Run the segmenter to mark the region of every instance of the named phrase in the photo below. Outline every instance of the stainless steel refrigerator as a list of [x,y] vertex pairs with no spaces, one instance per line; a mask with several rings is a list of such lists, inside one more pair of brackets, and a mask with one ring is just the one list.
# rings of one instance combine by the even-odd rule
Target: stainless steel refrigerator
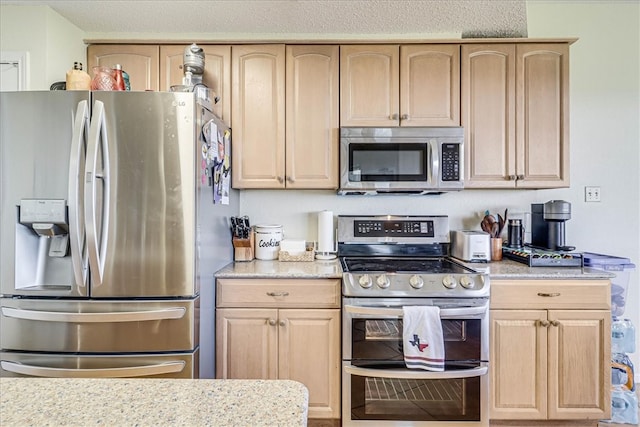
[[214,376],[214,271],[233,260],[228,218],[238,214],[238,195],[228,194],[229,205],[214,203],[214,168],[224,163],[217,158],[218,144],[229,144],[231,130],[211,112],[210,92],[200,89],[198,94],[187,92],[0,92],[0,303],[0,376],[93,377],[172,377],[193,378]]

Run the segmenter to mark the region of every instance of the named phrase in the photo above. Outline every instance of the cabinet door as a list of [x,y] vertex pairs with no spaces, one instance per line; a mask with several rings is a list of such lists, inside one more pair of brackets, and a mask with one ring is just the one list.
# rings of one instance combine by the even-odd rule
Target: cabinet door
[[508,44],[480,45],[462,45],[461,74],[461,119],[465,135],[465,188],[514,188],[516,183],[515,108],[515,45]]
[[155,45],[138,45],[118,44],[116,45],[89,45],[87,49],[88,67],[89,73],[93,78],[92,67],[99,65],[112,67],[116,64],[121,64],[123,69],[129,74],[130,80],[131,90],[135,91],[154,90],[159,90],[159,46]]
[[400,126],[460,126],[460,45],[443,45],[404,45],[400,47]]
[[232,113],[231,126],[233,130],[232,159],[232,184],[234,188],[284,188],[285,136],[285,45],[233,45],[232,50]]
[[491,310],[490,353],[491,368],[490,389],[490,419],[527,419],[534,420],[547,419],[547,328],[540,324],[547,319],[547,312],[543,310]]
[[340,49],[340,86],[341,126],[399,126],[399,45],[342,45]]
[[569,91],[569,47],[565,44],[519,44],[517,48],[517,145],[518,158],[517,173],[518,177],[517,186],[525,188],[552,188],[569,186],[569,119],[568,115]]
[[216,309],[216,378],[227,379],[277,379],[277,309]]
[[610,389],[611,379],[610,362],[611,358],[610,347],[610,312],[606,310],[550,310],[548,317],[551,324],[549,328],[549,345],[548,362],[549,370],[548,391],[549,419],[608,419],[610,415]]
[[[205,68],[203,76],[203,84],[214,91],[219,100],[214,107],[214,113],[226,123],[230,123],[231,111],[231,45],[198,45],[203,49],[205,56]],[[181,85],[184,76],[183,63],[183,53],[187,45],[160,45],[160,90],[168,91],[172,85]]]
[[339,115],[338,93],[339,89],[338,46],[315,46],[294,45],[286,47],[286,187],[298,189],[336,189],[338,185]]
[[299,381],[309,389],[309,418],[339,418],[340,414],[340,309],[301,310],[297,309],[284,309],[279,312],[279,378]]

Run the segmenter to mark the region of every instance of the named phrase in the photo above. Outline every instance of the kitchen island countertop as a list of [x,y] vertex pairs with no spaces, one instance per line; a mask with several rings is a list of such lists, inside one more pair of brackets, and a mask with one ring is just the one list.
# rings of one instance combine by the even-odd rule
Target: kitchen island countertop
[[[234,262],[224,267],[215,274],[216,278],[299,278],[306,279],[329,278],[342,278],[342,269],[339,260],[300,262],[289,262],[254,260],[247,262]],[[466,263],[462,261],[457,261],[470,268],[479,271],[487,272],[491,278],[496,280],[507,279],[515,280],[520,279],[571,279],[575,280],[608,279],[616,276],[612,272],[585,267],[530,267],[522,263],[507,259],[498,262],[478,263]]]
[[275,380],[147,379],[0,378],[0,423],[3,427],[24,426],[158,426],[306,426],[308,409],[308,390],[302,383],[289,380]]

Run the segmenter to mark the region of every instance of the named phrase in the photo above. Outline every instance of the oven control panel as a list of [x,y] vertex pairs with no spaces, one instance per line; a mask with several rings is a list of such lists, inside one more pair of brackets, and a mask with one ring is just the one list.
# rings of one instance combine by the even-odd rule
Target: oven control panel
[[338,243],[349,245],[377,243],[386,243],[399,244],[408,243],[413,245],[420,244],[430,245],[437,244],[450,244],[450,233],[448,217],[444,215],[400,216],[389,215],[351,216],[338,216],[337,229],[337,235]]
[[354,237],[410,237],[434,237],[434,224],[433,220],[426,220],[422,221],[414,220],[354,220]]

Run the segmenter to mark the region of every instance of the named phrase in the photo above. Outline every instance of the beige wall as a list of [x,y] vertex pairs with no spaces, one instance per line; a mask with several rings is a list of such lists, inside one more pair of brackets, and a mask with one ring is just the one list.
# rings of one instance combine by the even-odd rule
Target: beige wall
[[86,65],[86,47],[83,41],[84,32],[52,10],[46,6],[16,6],[2,5],[0,9],[0,51],[29,51],[29,65],[28,86],[29,90],[48,90],[52,83],[65,80],[66,71],[72,67],[74,61],[79,61]]

